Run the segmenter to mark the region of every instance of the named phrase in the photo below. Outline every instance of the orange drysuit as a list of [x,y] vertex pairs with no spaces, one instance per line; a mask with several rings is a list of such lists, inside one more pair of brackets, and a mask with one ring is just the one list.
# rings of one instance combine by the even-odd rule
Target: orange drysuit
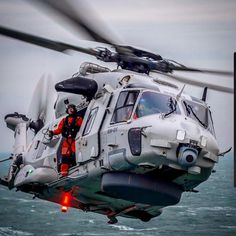
[[62,175],[65,176],[69,173],[68,172],[70,165],[72,165],[73,161],[72,162],[72,157],[75,158],[75,137],[77,132],[78,132],[83,120],[81,117],[77,116],[68,115],[68,116],[62,119],[56,129],[52,131],[54,135],[62,134],[64,138],[61,149],[62,158],[61,171]]

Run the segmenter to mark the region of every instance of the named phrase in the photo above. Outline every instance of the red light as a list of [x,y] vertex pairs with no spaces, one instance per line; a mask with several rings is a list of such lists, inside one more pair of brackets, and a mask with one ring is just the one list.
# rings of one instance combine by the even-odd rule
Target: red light
[[71,196],[69,192],[64,193],[62,194],[61,203],[61,212],[65,212],[63,213],[67,212],[70,205],[70,202]]
[[66,206],[61,206],[61,212],[67,213],[66,212],[68,211],[68,207]]
[[70,200],[70,193],[67,192],[66,194],[65,192],[62,198],[62,205],[67,206],[69,206]]

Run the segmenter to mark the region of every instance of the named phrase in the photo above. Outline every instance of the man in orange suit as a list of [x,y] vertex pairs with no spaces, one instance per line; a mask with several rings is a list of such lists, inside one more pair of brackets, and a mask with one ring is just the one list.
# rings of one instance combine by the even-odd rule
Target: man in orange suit
[[58,134],[62,134],[63,138],[64,138],[62,143],[61,152],[62,157],[60,169],[62,176],[67,176],[70,167],[76,165],[75,156],[75,139],[76,135],[78,132],[83,121],[82,117],[78,116],[76,106],[73,104],[69,104],[67,107],[66,111],[68,115],[61,120],[58,126],[55,130],[50,130],[49,132],[49,136],[58,135]]

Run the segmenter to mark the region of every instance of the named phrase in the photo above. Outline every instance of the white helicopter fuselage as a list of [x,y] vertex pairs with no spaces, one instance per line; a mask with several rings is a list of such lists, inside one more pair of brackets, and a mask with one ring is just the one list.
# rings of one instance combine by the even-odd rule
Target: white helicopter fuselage
[[[210,109],[206,103],[207,89],[211,89],[223,92],[232,93],[234,89],[214,84],[202,82],[176,75],[175,72],[192,72],[232,76],[233,72],[210,69],[202,69],[189,67],[170,59],[166,59],[158,54],[127,45],[119,45],[109,32],[109,38],[99,32],[99,28],[104,28],[99,21],[99,26],[89,24],[83,14],[91,15],[87,9],[78,7],[79,16],[66,1],[43,1],[47,8],[52,8],[60,15],[64,16],[78,28],[83,30],[93,40],[97,42],[95,47],[91,43],[86,47],[79,44],[71,45],[67,42],[60,42],[5,27],[0,25],[0,35],[9,37],[61,53],[65,53],[69,50],[89,55],[113,67],[122,68],[112,71],[108,68],[92,63],[85,63],[81,65],[79,74],[75,74],[72,78],[62,81],[54,85],[42,78],[36,87],[27,117],[22,114],[14,113],[5,116],[7,127],[14,131],[14,137],[15,141],[12,154],[7,160],[13,159],[9,169],[8,176],[0,179],[2,185],[32,194],[36,197],[62,205],[61,211],[65,212],[68,207],[72,207],[106,215],[109,219],[109,223],[117,223],[116,217],[120,216],[140,219],[145,222],[161,214],[163,207],[177,204],[181,198],[181,194],[186,191],[196,192],[195,187],[208,179],[218,158],[231,150],[220,153],[215,134]],[[66,106],[69,102],[76,105],[79,116],[83,117],[83,122],[75,139],[75,149],[76,165],[71,167],[67,176],[62,176],[60,169],[62,160],[61,147],[65,138],[60,135],[49,138],[50,131],[57,127],[62,118],[66,116]],[[172,78],[178,82],[204,87],[202,99],[195,98],[184,92],[184,86],[181,90],[175,85],[168,82]],[[148,75],[155,72],[161,77],[157,79]],[[55,93],[54,88],[58,91],[58,96],[53,107]],[[29,138],[31,130],[33,130],[33,138]]]
[[[59,186],[69,190],[79,188],[79,193],[73,194],[79,202],[90,205],[95,204],[101,204],[112,212],[116,212],[116,209],[127,209],[119,214],[127,217],[130,205],[132,205],[139,209],[144,209],[153,217],[159,215],[162,207],[175,204],[179,201],[182,191],[191,191],[199,184],[207,179],[210,175],[214,165],[218,160],[219,148],[210,122],[205,126],[192,116],[186,113],[185,101],[189,101],[208,111],[207,104],[188,95],[177,89],[156,82],[149,76],[129,71],[119,70],[111,72],[90,74],[83,77],[95,80],[99,86],[93,99],[88,102],[84,96],[65,93],[59,93],[55,106],[56,119],[52,122],[45,125],[35,136],[23,153],[23,166],[15,177],[14,186],[19,187],[36,183],[54,189],[51,194],[36,194],[41,198],[60,203],[61,195],[54,188]],[[65,113],[65,98],[76,104],[79,110],[86,110],[83,119],[83,123],[76,137],[76,159],[77,165],[71,169],[67,178],[61,178],[58,168],[60,161],[60,148],[62,136],[55,136],[51,141],[45,138],[45,131],[56,128]],[[175,107],[170,113],[166,111],[155,111],[140,117],[134,117],[137,111],[144,94],[155,96],[163,96],[176,102]],[[154,193],[153,198],[146,200],[152,191],[141,182],[145,180],[147,185],[151,185],[153,179],[149,180],[150,176],[161,177],[161,181],[169,181],[166,187],[177,191],[161,193],[160,200]],[[110,215],[103,210],[98,207],[95,212]],[[144,193],[143,197],[134,197],[133,191],[137,193]],[[166,203],[162,198],[166,193],[170,198]],[[131,104],[125,104],[124,100],[128,100],[131,96]],[[130,113],[127,117],[121,119],[121,115],[127,115],[129,107]],[[140,182],[139,177],[145,174],[145,179]],[[71,204],[72,207],[81,208],[76,204]],[[159,107],[165,106],[169,109],[167,103]],[[26,124],[22,130],[27,128]],[[166,175],[167,170],[170,175]]]

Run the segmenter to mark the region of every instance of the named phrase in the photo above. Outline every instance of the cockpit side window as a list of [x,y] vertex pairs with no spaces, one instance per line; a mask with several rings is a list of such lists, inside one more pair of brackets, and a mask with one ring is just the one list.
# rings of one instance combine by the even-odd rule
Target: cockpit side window
[[140,91],[124,91],[120,93],[112,118],[111,123],[112,124],[120,122],[124,122],[130,119],[132,112],[138,96],[139,92]]
[[145,91],[141,96],[134,114],[134,118],[136,119],[145,116],[160,113],[170,114],[171,113],[180,114],[180,110],[178,105],[175,99],[168,95],[157,93],[155,92]]

